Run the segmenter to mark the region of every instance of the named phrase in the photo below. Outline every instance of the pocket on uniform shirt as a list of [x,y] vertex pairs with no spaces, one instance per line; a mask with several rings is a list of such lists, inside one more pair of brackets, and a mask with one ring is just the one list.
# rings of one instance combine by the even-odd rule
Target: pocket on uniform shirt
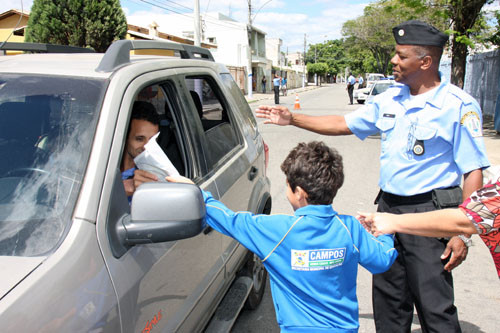
[[426,141],[426,140],[430,140],[435,137],[437,130],[432,128],[425,127],[417,125],[415,129],[415,131],[414,135],[417,140]]
[[375,125],[380,131],[381,132],[386,132],[390,130],[394,127],[395,123],[395,118],[387,117],[383,117],[379,119],[378,119]]

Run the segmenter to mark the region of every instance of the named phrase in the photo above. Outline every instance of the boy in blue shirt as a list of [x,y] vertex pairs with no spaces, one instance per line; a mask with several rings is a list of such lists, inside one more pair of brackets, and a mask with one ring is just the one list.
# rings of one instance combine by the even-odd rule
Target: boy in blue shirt
[[[287,177],[287,197],[296,214],[255,215],[250,212],[233,212],[212,197],[210,193],[203,192],[206,205],[206,222],[216,230],[237,240],[261,259],[269,274],[271,289],[277,320],[282,332],[357,332],[359,327],[356,287],[358,263],[374,274],[384,272],[392,265],[397,255],[392,236],[384,235],[375,238],[352,216],[338,214],[331,206],[333,200],[344,179],[342,158],[335,149],[330,148],[321,142],[301,143],[291,151],[280,167]],[[188,179],[166,177],[168,181],[192,182]]]

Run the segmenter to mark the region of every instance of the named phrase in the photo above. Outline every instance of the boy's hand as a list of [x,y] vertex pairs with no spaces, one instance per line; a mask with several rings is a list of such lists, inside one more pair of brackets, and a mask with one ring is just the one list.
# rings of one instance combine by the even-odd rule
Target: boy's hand
[[256,117],[261,118],[268,119],[263,124],[274,124],[282,126],[290,125],[292,120],[292,113],[286,107],[282,106],[270,106],[260,105],[256,111]]
[[174,176],[176,177],[171,176],[167,176],[165,179],[169,182],[180,183],[194,184],[194,183],[191,179],[181,176]]

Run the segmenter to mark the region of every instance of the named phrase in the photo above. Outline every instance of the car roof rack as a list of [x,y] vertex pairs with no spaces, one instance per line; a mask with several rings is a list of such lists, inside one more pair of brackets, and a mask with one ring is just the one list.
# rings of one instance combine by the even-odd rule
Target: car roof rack
[[74,46],[61,45],[42,43],[35,43],[13,42],[0,42],[0,50],[9,51],[23,51],[45,53],[96,53],[93,49]]
[[181,59],[197,59],[215,61],[211,53],[208,49],[190,45],[154,40],[156,41],[144,40],[119,40],[110,45],[100,63],[96,69],[97,72],[111,72],[117,68],[125,64],[130,63],[130,51],[133,50],[150,49],[179,51]]

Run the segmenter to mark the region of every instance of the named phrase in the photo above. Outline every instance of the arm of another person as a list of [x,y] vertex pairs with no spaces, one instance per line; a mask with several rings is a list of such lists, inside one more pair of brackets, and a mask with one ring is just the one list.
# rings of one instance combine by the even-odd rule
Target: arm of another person
[[420,213],[395,214],[385,213],[359,213],[358,218],[363,225],[376,236],[383,234],[402,233],[430,237],[447,237],[462,234],[470,234],[477,233],[475,226],[459,208],[454,209],[446,209]]
[[348,135],[352,134],[345,120],[344,116],[335,115],[325,116],[309,116],[304,114],[294,113],[290,112],[285,106],[267,106],[261,105],[256,111],[256,117],[266,119],[263,124],[274,124],[282,126],[291,125],[314,132],[325,135]]
[[[447,246],[444,251],[441,257],[443,260],[451,255],[449,262],[445,265],[444,270],[450,271],[458,266],[466,259],[468,252],[468,247],[464,243],[459,237],[452,237],[448,242]],[[465,174],[464,175],[463,190],[462,201],[469,197],[473,192],[482,187],[483,183],[482,174],[482,169],[477,169]],[[470,233],[465,233],[465,237],[470,237]]]
[[[384,272],[389,269],[395,260],[398,254],[396,249],[394,247],[393,235],[382,235],[377,238],[365,230],[361,224],[354,217],[349,216],[351,226],[350,227],[350,232],[353,239],[353,242],[359,252],[359,263],[365,268],[373,274],[376,274]],[[348,223],[345,227],[349,228]]]

